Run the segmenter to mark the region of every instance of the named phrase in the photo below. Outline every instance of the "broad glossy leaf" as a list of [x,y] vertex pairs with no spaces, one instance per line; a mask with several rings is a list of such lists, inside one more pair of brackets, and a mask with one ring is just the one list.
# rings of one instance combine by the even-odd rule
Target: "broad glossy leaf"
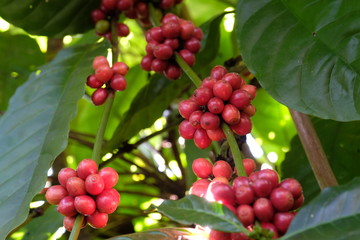
[[45,63],[45,56],[40,50],[38,45],[35,40],[26,35],[11,35],[7,32],[0,33],[0,56],[4,56],[0,58],[0,111],[5,111],[8,105],[8,101],[18,86],[22,84],[28,77],[31,72],[41,65]]
[[[322,144],[325,152],[338,181],[341,184],[348,182],[356,176],[359,176],[360,168],[358,162],[360,158],[360,121],[348,122],[340,122],[329,120],[325,120],[313,118],[312,121]],[[298,136],[295,136],[291,143],[291,150],[286,155],[286,159],[281,166],[283,177],[294,177],[300,181],[303,187],[306,201],[311,200],[314,196],[318,194],[320,190],[318,186]]]
[[27,82],[17,89],[10,101],[9,107],[0,120],[0,166],[0,212],[6,217],[0,218],[0,238],[4,238],[10,230],[21,223],[27,216],[30,202],[36,193],[42,189],[46,181],[47,172],[52,162],[66,147],[70,122],[76,114],[77,102],[82,96],[84,92],[86,77],[91,67],[91,60],[102,50],[99,46],[87,45],[62,50],[52,62],[42,67],[39,74],[33,73]]
[[110,238],[109,240],[154,240],[152,239],[161,240],[177,239],[192,240],[207,240],[208,238],[205,233],[206,232],[198,230],[191,228],[163,228],[161,229],[155,229],[141,232],[127,235],[123,235],[115,237]]
[[181,93],[188,83],[184,78],[175,81],[171,81],[160,75],[156,74],[150,79],[149,83],[138,92],[135,98],[132,102],[127,112],[122,117],[117,128],[114,133],[112,138],[106,146],[106,150],[109,151],[119,147],[121,143],[129,140],[132,136],[136,135],[139,131],[152,125],[154,121],[160,117],[163,112],[170,104]]
[[346,185],[324,189],[321,194],[301,210],[294,219],[285,237],[281,238],[284,240],[310,239],[323,240],[341,240],[360,239],[360,233],[359,229],[360,219],[360,179],[358,177]]
[[178,222],[182,224],[197,224],[203,226],[209,227],[212,229],[227,232],[237,232],[246,231],[237,217],[225,206],[221,204],[214,202],[209,202],[205,199],[194,195],[189,195],[179,200],[165,200],[161,205],[157,207],[158,211],[162,213],[171,219]]
[[90,14],[92,10],[98,7],[101,1],[96,0],[74,0],[70,1],[56,0],[47,1],[39,0],[30,0],[26,1],[20,0],[0,0],[0,16],[9,22],[25,30],[29,33],[35,35],[44,35],[54,37],[61,37],[65,35],[83,32],[93,27]]
[[344,121],[360,120],[360,80],[359,41],[360,17],[358,13],[360,9],[360,2],[355,0],[348,1],[340,0],[329,1],[325,0],[286,0],[282,1],[274,0],[239,0],[237,5],[236,14],[237,25],[236,29],[242,55],[251,72],[256,76],[263,86],[276,100],[293,109],[322,118]]

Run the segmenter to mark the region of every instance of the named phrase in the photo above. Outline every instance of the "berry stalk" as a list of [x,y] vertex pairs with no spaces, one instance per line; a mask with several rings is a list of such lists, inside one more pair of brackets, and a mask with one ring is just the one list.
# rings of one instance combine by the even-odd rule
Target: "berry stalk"
[[334,186],[338,185],[337,181],[329,163],[317,134],[308,116],[295,110],[289,109],[297,129],[299,137],[303,146],[308,159],[317,181],[321,189],[327,187]]
[[79,214],[76,218],[73,228],[70,235],[69,240],[77,240],[84,220],[84,216],[81,214]]

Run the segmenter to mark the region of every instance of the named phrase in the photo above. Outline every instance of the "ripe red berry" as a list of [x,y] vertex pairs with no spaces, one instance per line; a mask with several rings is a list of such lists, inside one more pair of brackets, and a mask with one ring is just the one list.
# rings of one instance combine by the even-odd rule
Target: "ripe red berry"
[[211,182],[207,179],[201,179],[196,181],[192,184],[192,185],[189,191],[189,194],[194,195],[201,197],[205,196],[208,187]]
[[170,46],[173,50],[177,49],[179,46],[179,40],[177,38],[171,39],[167,38],[164,42],[163,44]]
[[257,197],[265,197],[269,196],[272,190],[272,187],[271,182],[270,182],[267,180],[262,178],[258,178],[253,182],[251,186],[255,193]]
[[243,109],[243,112],[250,117],[252,117],[256,112],[256,108],[251,104],[248,105],[248,106]]
[[119,177],[118,173],[112,168],[110,167],[104,167],[106,168],[102,168],[98,173],[100,175],[104,182],[104,189],[109,189],[114,187],[118,181]]
[[192,38],[186,41],[184,45],[184,48],[195,54],[199,52],[201,48],[201,44],[199,40],[193,37]]
[[131,9],[133,5],[133,0],[119,0],[117,4],[117,9],[121,11],[126,11]]
[[77,171],[78,178],[79,177],[84,180],[91,174],[94,174],[98,172],[98,167],[95,161],[91,159],[84,159],[79,163],[76,171]]
[[203,80],[201,86],[202,87],[207,87],[205,88],[213,89],[214,84],[218,81],[214,78],[208,77],[204,79]]
[[253,240],[249,238],[244,232],[239,232],[241,233],[231,233],[231,235],[230,240]]
[[243,165],[245,169],[247,175],[249,176],[256,168],[256,164],[254,160],[249,158],[246,158],[242,160]]
[[253,99],[254,99],[256,95],[256,87],[253,85],[248,84],[244,85],[240,88],[246,91],[250,94],[252,100]]
[[196,129],[197,128],[193,127],[189,120],[184,120],[180,123],[179,128],[179,132],[180,136],[184,138],[185,139],[193,139]]
[[179,51],[179,54],[182,58],[189,66],[193,66],[195,63],[195,55],[193,53],[186,49],[183,49]]
[[253,206],[254,212],[257,219],[263,222],[270,222],[272,219],[274,214],[274,210],[272,204],[270,200],[266,198],[259,198],[254,202]]
[[175,80],[181,77],[182,73],[181,68],[178,66],[173,64],[169,64],[167,68],[163,73],[165,76],[167,78],[171,80]]
[[224,104],[223,100],[217,97],[213,97],[208,101],[207,106],[208,110],[212,113],[217,114],[221,113],[224,109]]
[[251,101],[251,97],[249,93],[246,91],[242,89],[239,89],[235,91],[232,93],[230,100],[230,103],[239,109],[243,109],[249,105]]
[[153,59],[153,57],[151,56],[147,56],[149,55],[143,57],[141,62],[140,64],[143,70],[144,69],[146,71],[151,71],[151,67]]
[[201,128],[201,126],[200,121],[203,114],[203,112],[199,110],[192,112],[189,118],[189,121],[194,128]]
[[74,169],[68,168],[64,168],[60,170],[58,174],[58,178],[59,182],[62,186],[66,187],[67,180],[71,177],[76,177],[77,175],[76,171]]
[[219,65],[215,66],[211,71],[210,76],[212,78],[218,79],[216,80],[221,80],[223,77],[227,72],[227,70],[223,67],[224,66]]
[[226,104],[221,114],[223,120],[230,125],[234,125],[239,123],[241,118],[240,113],[240,112],[234,105],[230,104]]
[[108,214],[113,213],[116,209],[120,202],[120,196],[118,192],[116,190],[112,189],[106,189],[100,194],[96,197],[96,205],[99,212],[107,213]]
[[68,195],[68,193],[66,189],[61,185],[53,185],[55,186],[51,186],[46,192],[45,197],[48,202],[53,205],[58,205],[61,200],[62,199]]
[[159,73],[163,72],[168,66],[168,62],[167,60],[163,60],[156,58],[152,60],[151,66],[151,70],[152,70]]
[[275,225],[269,222],[263,222],[260,224],[263,229],[266,229],[272,232],[273,232],[273,235],[272,239],[277,239],[279,237],[278,234],[277,227],[276,229]]
[[178,22],[178,18],[175,14],[169,13],[167,13],[162,19],[161,21],[163,25],[164,24],[165,24],[169,22]]
[[149,30],[150,32],[150,34],[152,38],[153,39],[159,43],[162,43],[164,40],[165,39],[163,34],[162,31],[161,27],[154,27]]
[[110,84],[111,88],[117,91],[122,91],[126,89],[127,84],[126,80],[124,76],[119,74],[115,74],[112,78],[110,82]]
[[189,119],[190,115],[195,111],[200,109],[200,107],[196,102],[189,99],[185,99],[187,100],[182,100],[179,104],[179,112],[182,117],[186,119]]
[[192,164],[192,169],[194,173],[197,177],[206,179],[207,178],[212,174],[213,165],[212,164],[209,160],[202,158],[198,158],[194,160]]
[[127,18],[132,19],[136,19],[137,17],[137,13],[135,8],[131,8],[131,9],[125,11],[124,13]]
[[233,205],[234,205],[235,201],[235,195],[233,189],[227,184],[220,182],[212,182],[208,187],[208,189],[206,195],[206,199],[210,200],[211,201],[215,201],[226,204]]
[[291,192],[294,198],[295,199],[299,198],[302,194],[302,189],[301,185],[296,179],[292,178],[288,178],[281,181],[280,186]]
[[172,57],[173,53],[173,49],[169,46],[165,44],[160,44],[156,46],[155,45],[153,53],[155,57],[160,59],[162,60],[166,60]]
[[114,74],[119,74],[124,76],[128,73],[129,69],[129,68],[126,63],[122,62],[116,62],[112,67]]
[[117,26],[118,36],[123,37],[124,37],[128,36],[130,32],[129,28],[126,24],[122,23],[118,23]]
[[232,185],[234,189],[234,190],[238,187],[244,185],[250,186],[249,185],[249,178],[243,176],[240,176],[236,177],[233,181]]
[[156,46],[160,44],[153,40],[151,41],[147,44],[145,49],[148,56],[153,57],[154,57],[154,53],[153,53]]
[[59,203],[57,209],[57,211],[61,214],[65,216],[74,216],[78,213],[77,212],[75,208],[74,201],[74,197],[72,196],[65,196]]
[[276,188],[278,186],[279,182],[279,177],[276,171],[275,171],[271,169],[264,169],[260,171],[258,171],[258,178],[262,178],[267,180],[271,183],[272,187],[272,188]]
[[161,6],[159,7],[165,10],[171,9],[175,4],[175,0],[160,0],[159,6]]
[[236,215],[237,215],[239,219],[245,227],[250,226],[248,225],[254,224],[255,220],[255,216],[253,208],[249,205],[245,204],[241,204],[243,205],[238,206],[236,210]]
[[88,176],[85,181],[85,188],[88,193],[92,195],[97,195],[101,193],[104,189],[105,185],[104,181],[100,175],[98,174],[92,174]]
[[213,230],[211,230],[209,234],[209,240],[229,240],[230,238],[230,233],[224,232]]
[[227,82],[231,85],[234,90],[240,89],[245,83],[245,82],[240,76],[238,73],[228,73],[224,75],[222,79],[223,80]]
[[213,96],[212,90],[208,88],[202,87],[195,89],[193,96],[194,97],[194,101],[198,104],[202,106],[206,106],[208,102]]
[[108,219],[108,214],[106,213],[102,213],[98,211],[95,211],[93,214],[86,217],[88,223],[91,227],[96,228],[103,228],[107,225]]
[[212,169],[212,172],[215,177],[219,177],[220,176],[224,177],[228,179],[230,179],[233,173],[233,171],[231,167],[228,162],[221,160],[217,160],[219,161],[216,161]]
[[103,88],[99,88],[97,89],[93,92],[93,93],[91,97],[92,101],[96,106],[101,105],[105,102],[107,98],[109,93],[108,90],[107,90]]
[[275,209],[276,209],[279,211],[288,211],[293,208],[294,203],[294,199],[290,191],[287,190],[281,187],[277,187],[279,188],[275,188],[271,193],[270,198],[271,202]]
[[290,212],[279,212],[274,215],[274,217],[273,222],[276,227],[281,234],[285,234],[290,224],[294,217],[294,214]]
[[215,141],[219,141],[225,138],[226,137],[221,127],[211,130],[206,130],[208,136],[211,140]]
[[213,91],[214,96],[218,97],[223,100],[225,101],[229,100],[231,96],[233,91],[231,86],[228,82],[220,80],[221,81],[218,81],[214,84]]
[[201,115],[200,122],[202,128],[208,130],[212,130],[216,129],[220,127],[220,118],[216,115],[210,112],[206,112]]
[[63,225],[66,230],[70,232],[71,232],[75,222],[76,218],[76,216],[68,216],[64,217],[63,221]]
[[239,135],[245,135],[251,132],[252,127],[252,123],[249,117],[245,114],[241,114],[240,118],[240,122],[234,125],[230,125],[230,127],[233,131],[234,132]]
[[110,67],[105,65],[102,65],[97,68],[96,68],[95,72],[95,76],[97,80],[102,82],[105,83],[109,81],[113,75],[113,71]]
[[194,32],[195,27],[191,21],[182,20],[180,23],[180,28],[181,28],[180,32],[180,36],[183,40],[187,40],[191,38]]
[[75,197],[74,206],[78,213],[85,215],[90,215],[94,213],[96,209],[96,205],[94,199],[91,197],[87,195],[81,195]]
[[74,196],[82,195],[86,194],[85,185],[85,184],[84,180],[78,177],[72,177],[68,179],[66,184],[66,188],[69,194],[69,195]]
[[149,13],[148,4],[144,2],[138,2],[135,7],[137,16],[140,19],[145,19],[149,17]]
[[304,195],[302,194],[301,196],[294,200],[294,204],[291,210],[295,210],[302,206],[304,202]]
[[163,36],[166,38],[172,39],[173,38],[177,38],[180,34],[180,24],[176,21],[169,21],[161,26]]
[[100,9],[96,9],[92,11],[91,14],[92,21],[95,23],[101,20],[106,18],[106,14]]
[[101,6],[108,11],[110,11],[115,10],[115,9],[117,5],[117,0],[102,0],[101,2]]
[[206,132],[206,130],[201,128],[202,129],[196,129],[195,133],[194,134],[194,142],[197,147],[201,149],[204,149],[210,146],[211,142],[211,140],[208,136]]
[[[226,178],[222,176],[217,176],[219,177],[214,177],[212,181],[213,182],[221,182],[227,184],[229,184],[229,180]],[[229,208],[231,208],[230,206]]]
[[96,79],[95,75],[93,74],[88,76],[86,84],[90,87],[93,88],[98,88],[102,87],[104,83]]
[[201,29],[197,27],[195,27],[194,30],[193,36],[200,41],[201,41],[203,37],[203,33]]
[[233,188],[235,192],[235,197],[236,203],[241,204],[251,204],[254,202],[255,198],[255,194],[252,188],[248,185],[235,185],[235,187],[233,183]]
[[106,58],[107,57],[102,56],[99,56],[95,57],[92,63],[92,66],[94,70],[95,70],[101,66],[103,66],[104,65],[109,67],[109,63]]

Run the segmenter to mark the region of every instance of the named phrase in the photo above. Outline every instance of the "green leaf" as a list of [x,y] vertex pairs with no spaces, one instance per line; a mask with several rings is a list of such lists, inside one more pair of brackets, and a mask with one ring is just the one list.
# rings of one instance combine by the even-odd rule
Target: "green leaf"
[[8,105],[8,101],[18,86],[25,82],[31,72],[41,65],[45,63],[45,56],[40,50],[38,45],[35,40],[26,35],[11,35],[6,32],[4,33],[0,33],[0,56],[7,56],[0,58],[0,74],[1,78],[0,85],[0,111],[5,111]]
[[225,206],[221,204],[214,202],[209,202],[205,199],[194,195],[189,195],[179,200],[165,200],[161,205],[157,207],[158,211],[162,213],[171,219],[182,224],[190,225],[191,224],[197,224],[208,227],[214,230],[222,231],[227,232],[237,232],[246,231],[237,217]]
[[[358,144],[360,141],[360,121],[348,122],[340,122],[329,120],[325,120],[314,118],[312,120],[313,123],[328,159],[337,179],[340,184],[346,183],[353,179],[354,177],[359,175],[360,169],[358,162],[360,158],[360,145]],[[319,188],[304,151],[299,138],[296,136],[291,142],[291,150],[286,155],[286,159],[281,166],[283,177],[293,177],[299,180],[303,187],[306,201],[311,199],[320,192]]]
[[99,46],[87,45],[62,50],[54,60],[40,69],[41,73],[33,73],[25,84],[19,87],[10,101],[9,108],[0,120],[0,166],[0,212],[6,217],[0,218],[0,239],[4,238],[10,230],[21,223],[27,216],[30,202],[36,193],[40,191],[45,185],[48,170],[52,161],[66,148],[70,122],[76,114],[77,102],[82,96],[84,92],[86,78],[90,70],[93,57],[99,54],[100,50],[105,51]]
[[26,1],[20,0],[0,0],[0,16],[9,22],[25,30],[29,33],[35,35],[44,35],[52,37],[61,37],[66,35],[84,32],[93,27],[90,14],[92,10],[93,10],[99,6],[100,1],[76,0],[69,1],[57,0],[46,1],[40,0],[30,0]]
[[163,112],[171,103],[183,90],[186,86],[188,82],[184,79],[180,79],[175,81],[170,81],[163,76],[156,74],[150,79],[149,83],[138,92],[135,98],[132,102],[127,112],[123,115],[117,128],[114,133],[112,138],[106,146],[106,150],[110,151],[119,147],[121,143],[123,143],[135,135],[142,129],[146,128],[152,125],[154,121],[160,117]]
[[339,240],[360,239],[360,233],[359,229],[360,219],[360,179],[357,178],[346,185],[324,189],[320,195],[309,204],[300,210],[292,222],[285,237],[281,238],[284,240],[307,239],[326,240]]
[[108,240],[151,240],[155,239],[158,240],[181,239],[191,239],[204,240],[208,239],[205,232],[191,228],[164,228],[160,229],[157,229],[145,231],[137,233],[119,236],[113,237]]
[[239,0],[236,8],[237,35],[243,58],[252,73],[257,77],[261,84],[276,100],[293,109],[322,118],[344,121],[360,120],[360,80],[359,41],[360,17],[358,13],[360,9],[360,1],[344,1],[340,0],[326,1],[310,0],[306,1],[298,0],[263,0],[259,1],[247,0]]

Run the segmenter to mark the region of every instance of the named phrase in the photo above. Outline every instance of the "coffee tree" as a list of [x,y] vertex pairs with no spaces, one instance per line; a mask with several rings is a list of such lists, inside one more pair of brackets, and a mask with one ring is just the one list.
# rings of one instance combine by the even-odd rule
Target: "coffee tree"
[[0,239],[207,239],[214,240],[285,239],[358,239],[360,181],[357,177],[359,171],[360,141],[359,23],[360,3],[355,1],[195,0],[156,0],[42,1],[0,0],[0,97],[0,212]]

